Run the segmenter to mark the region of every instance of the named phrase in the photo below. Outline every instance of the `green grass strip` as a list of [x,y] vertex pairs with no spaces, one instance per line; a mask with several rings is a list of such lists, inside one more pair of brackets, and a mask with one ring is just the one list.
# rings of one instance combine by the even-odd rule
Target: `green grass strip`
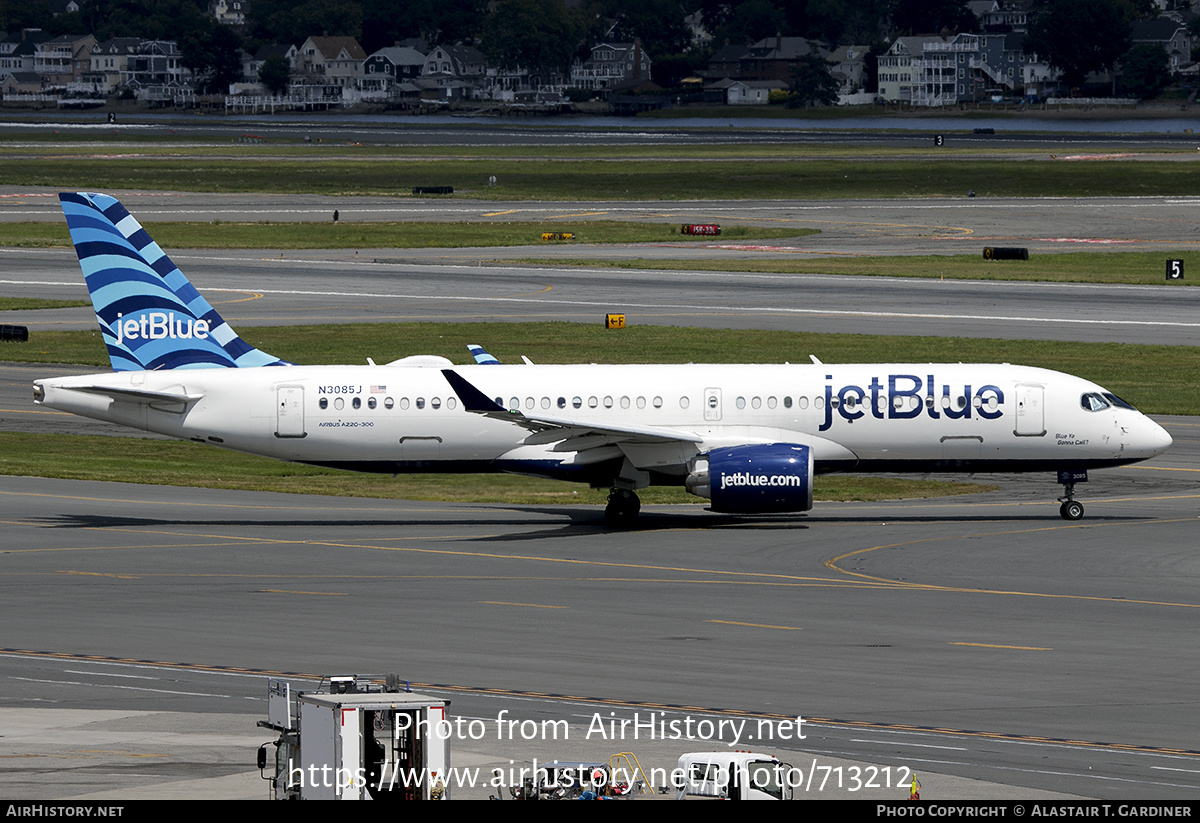
[[84,300],[73,301],[30,298],[20,298],[0,297],[0,311],[34,311],[42,309],[55,309],[91,306],[91,302]]
[[[613,199],[630,200],[963,197],[972,189],[979,197],[1100,196],[1150,196],[1191,195],[1200,188],[1200,164],[1149,159],[1132,162],[1062,162],[1053,160],[965,159],[874,160],[865,149],[852,159],[712,160],[699,167],[684,155],[677,161],[654,159],[548,161],[543,159],[392,160],[203,158],[105,157],[6,158],[5,184],[105,191],[116,190],[249,191],[302,194],[411,196],[413,186],[451,185],[456,193],[482,199],[545,200]],[[488,187],[489,176],[497,177],[497,186]]]
[[[681,233],[681,223],[657,223],[602,221],[588,222],[555,220],[499,222],[354,222],[352,209],[347,209],[336,224],[331,219],[319,223],[167,222],[142,224],[159,245],[168,249],[262,249],[415,248],[500,247],[504,246],[576,243],[594,244],[711,241],[715,238]],[[14,247],[68,247],[72,244],[65,223],[0,223],[0,245]],[[820,232],[805,228],[769,228],[723,225],[721,239],[746,240],[802,237]],[[575,234],[572,240],[542,241],[543,232]]]
[[1028,261],[985,260],[980,243],[980,253],[967,255],[867,256],[798,257],[784,252],[734,258],[712,258],[613,260],[590,258],[530,258],[503,261],[509,264],[655,270],[678,270],[911,277],[935,279],[1158,285],[1177,287],[1196,284],[1196,279],[1166,281],[1166,260],[1171,259],[1195,259],[1196,248],[1145,252],[1075,252],[1059,254],[1031,253]]

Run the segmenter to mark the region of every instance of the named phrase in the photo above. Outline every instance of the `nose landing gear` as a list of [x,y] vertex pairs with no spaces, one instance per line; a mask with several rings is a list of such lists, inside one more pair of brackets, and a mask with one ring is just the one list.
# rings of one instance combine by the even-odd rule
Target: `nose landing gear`
[[1081,519],[1084,514],[1084,506],[1074,498],[1074,488],[1076,482],[1087,482],[1087,474],[1085,469],[1081,471],[1058,471],[1058,482],[1064,486],[1064,495],[1056,499],[1061,503],[1059,512],[1062,519],[1072,521]]

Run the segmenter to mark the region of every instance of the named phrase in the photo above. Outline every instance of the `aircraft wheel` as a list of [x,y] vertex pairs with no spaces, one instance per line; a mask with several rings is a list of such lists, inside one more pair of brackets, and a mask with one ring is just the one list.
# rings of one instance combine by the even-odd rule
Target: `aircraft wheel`
[[605,513],[606,520],[611,526],[623,528],[631,526],[636,522],[640,509],[640,501],[636,493],[625,489],[613,489],[610,494]]
[[1060,515],[1065,520],[1078,520],[1082,518],[1084,514],[1084,507],[1079,501],[1070,500],[1062,503],[1060,507]]

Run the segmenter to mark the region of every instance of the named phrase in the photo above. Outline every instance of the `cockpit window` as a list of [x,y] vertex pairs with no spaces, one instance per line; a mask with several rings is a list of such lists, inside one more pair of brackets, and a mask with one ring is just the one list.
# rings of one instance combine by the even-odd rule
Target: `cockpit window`
[[1111,403],[1098,393],[1086,393],[1081,396],[1081,405],[1084,410],[1095,412],[1108,408]]
[[1103,396],[1115,406],[1122,408],[1133,410],[1136,410],[1134,406],[1128,402],[1111,393],[1105,392]]

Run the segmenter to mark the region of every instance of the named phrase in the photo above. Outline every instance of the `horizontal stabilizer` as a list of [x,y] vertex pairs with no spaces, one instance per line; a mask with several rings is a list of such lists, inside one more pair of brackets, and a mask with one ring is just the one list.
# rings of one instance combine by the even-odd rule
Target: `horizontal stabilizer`
[[203,398],[203,394],[193,394],[142,390],[104,386],[65,386],[61,388],[66,390],[111,397],[115,399],[123,399],[149,403],[159,403],[164,402],[188,404],[196,402]]

